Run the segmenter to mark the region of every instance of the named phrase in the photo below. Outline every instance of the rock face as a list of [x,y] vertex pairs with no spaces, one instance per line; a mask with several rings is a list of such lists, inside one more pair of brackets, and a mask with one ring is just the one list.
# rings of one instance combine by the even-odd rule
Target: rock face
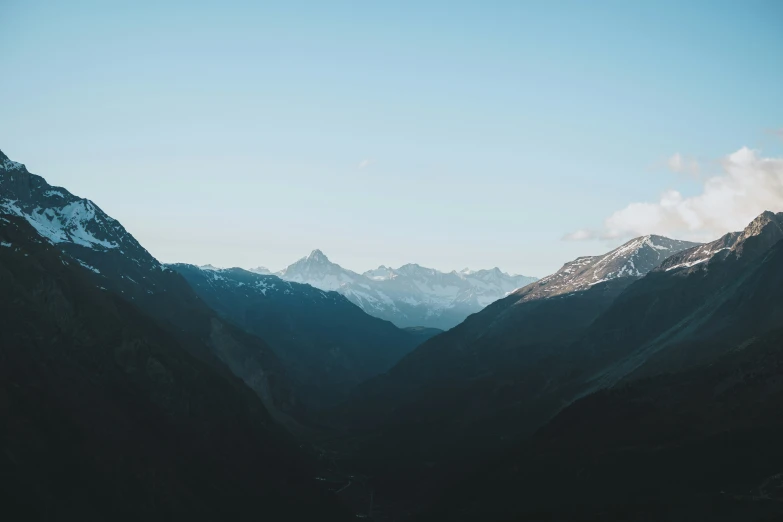
[[[737,257],[758,255],[765,252],[783,238],[783,212],[776,214],[772,212],[766,211],[753,220],[743,231],[729,233],[715,241],[686,250],[669,258],[660,266],[659,270],[668,271],[694,268],[703,263],[708,263],[715,259],[723,259],[733,255]],[[751,242],[752,248],[747,251],[749,239]]]
[[526,289],[527,300],[564,294],[585,289],[602,282],[623,277],[641,277],[660,265],[667,258],[685,250],[700,246],[696,243],[675,240],[660,236],[648,235],[631,240],[613,251],[601,256],[580,257],[566,264],[556,273],[540,280],[536,285],[536,289]]
[[338,291],[370,315],[391,321],[399,327],[414,327],[418,326],[448,329],[462,322],[467,316],[480,310],[511,292],[536,280],[531,277],[509,275],[497,269],[473,271],[467,269],[446,273],[414,264],[408,264],[396,269],[383,266],[360,274],[347,270],[332,262],[319,250],[315,250],[308,256],[303,258],[276,274],[285,280],[309,284],[317,288]]
[[384,372],[423,341],[441,331],[437,330],[401,330],[389,322],[370,316],[339,293],[321,290],[308,285],[285,281],[276,276],[253,273],[239,268],[219,269],[182,264],[168,266],[183,276],[202,299],[222,316],[246,330],[266,340],[285,365],[299,395],[308,405],[321,407],[333,404],[346,397],[348,391],[361,382]]

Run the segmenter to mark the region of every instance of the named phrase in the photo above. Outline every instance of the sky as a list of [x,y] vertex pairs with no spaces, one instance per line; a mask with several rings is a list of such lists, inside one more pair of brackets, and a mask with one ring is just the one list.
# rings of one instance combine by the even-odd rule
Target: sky
[[360,271],[412,262],[444,270],[493,267],[532,276],[546,276],[574,257],[603,253],[637,234],[658,233],[678,238],[708,240],[742,226],[764,208],[783,212],[783,1],[536,2],[532,1],[300,2],[112,2],[0,0],[0,101],[0,150],[51,182],[92,200],[117,219],[160,261],[279,269],[318,248],[344,267]]

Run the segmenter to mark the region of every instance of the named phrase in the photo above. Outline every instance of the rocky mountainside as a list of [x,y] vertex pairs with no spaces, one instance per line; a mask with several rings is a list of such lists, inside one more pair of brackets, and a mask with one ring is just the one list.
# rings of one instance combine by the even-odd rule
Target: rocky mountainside
[[654,235],[649,235],[633,239],[604,255],[581,257],[565,264],[558,272],[542,279],[536,285],[535,290],[531,288],[526,293],[526,299],[535,299],[570,293],[576,291],[585,289],[602,282],[623,277],[641,277],[660,265],[667,258],[679,252],[699,246],[695,243],[676,240]]
[[[530,439],[480,465],[441,495],[417,520],[483,521],[491,520],[588,522],[597,520],[625,522],[707,520],[718,522],[775,521],[783,518],[783,455],[779,446],[783,425],[777,413],[783,405],[783,331],[777,330],[755,336],[740,348],[722,354],[709,364],[693,367],[685,371],[663,374],[599,391],[573,403]],[[711,351],[711,341],[690,345],[700,351]]]
[[280,421],[289,422],[288,414],[298,408],[296,395],[287,382],[283,366],[268,345],[261,339],[224,320],[203,302],[180,275],[165,267],[146,251],[120,223],[107,215],[92,201],[75,196],[63,188],[50,186],[42,177],[28,172],[24,165],[11,161],[0,151],[0,211],[25,219],[44,240],[56,247],[74,263],[86,268],[96,287],[116,293],[137,306],[182,343],[189,352],[208,362],[226,366],[243,379],[255,390]]
[[302,399],[312,406],[328,405],[344,398],[351,389],[361,382],[384,372],[419,344],[440,331],[436,330],[402,330],[387,321],[370,316],[337,292],[320,290],[309,285],[285,281],[276,276],[253,273],[239,268],[219,269],[182,264],[168,266],[183,276],[202,299],[225,318],[267,341],[284,363]]
[[[65,220],[60,206],[56,212],[36,211],[61,223],[63,236],[42,236],[33,216],[0,211],[0,317],[0,406],[1,414],[0,491],[4,512],[23,520],[246,520],[260,516],[272,520],[348,520],[348,516],[313,479],[317,468],[273,418],[258,396],[223,366],[191,355],[192,345],[167,331],[131,301],[97,284],[96,273],[59,247],[68,237],[84,241],[82,248],[130,250],[131,245],[109,219],[101,215],[101,221]],[[100,223],[117,233],[101,234]],[[17,209],[29,202],[17,197]],[[82,208],[99,210],[82,201]]]
[[309,284],[319,289],[338,291],[369,314],[392,322],[399,327],[419,326],[448,329],[460,323],[469,315],[476,312],[513,291],[536,280],[532,277],[508,275],[497,268],[488,270],[452,272],[446,273],[412,264],[408,264],[396,269],[383,266],[361,274],[345,269],[329,260],[320,250],[315,250],[308,256],[303,258],[276,274],[285,280]]

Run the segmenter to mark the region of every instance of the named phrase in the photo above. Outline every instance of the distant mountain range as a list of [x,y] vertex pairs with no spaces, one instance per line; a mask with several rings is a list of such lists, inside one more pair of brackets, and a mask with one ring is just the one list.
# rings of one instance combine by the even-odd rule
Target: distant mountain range
[[[447,273],[413,264],[407,264],[395,269],[383,266],[361,274],[345,269],[329,260],[320,250],[316,250],[276,274],[284,280],[308,284],[320,289],[339,292],[370,315],[390,321],[399,327],[415,327],[419,326],[443,329],[449,329],[463,321],[466,317],[515,290],[536,281],[534,277],[507,274],[498,269],[472,271],[467,269]],[[261,274],[270,274],[267,268],[259,267],[250,271]]]

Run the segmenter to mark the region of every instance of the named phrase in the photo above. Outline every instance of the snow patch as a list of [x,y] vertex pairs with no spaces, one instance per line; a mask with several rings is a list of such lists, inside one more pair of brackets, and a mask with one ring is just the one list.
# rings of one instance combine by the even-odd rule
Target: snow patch
[[81,260],[77,259],[75,260],[82,266],[92,271],[97,274],[100,274],[100,272],[97,268],[93,267],[90,265]]
[[15,170],[22,170],[24,167],[24,165],[7,158],[3,160],[3,166],[4,170],[8,171]]
[[86,225],[94,221],[100,222],[93,204],[87,200],[81,200],[70,203],[59,209],[46,208],[46,209],[36,208],[29,213],[23,212],[21,208],[17,205],[17,201],[6,201],[0,204],[0,206],[8,211],[26,219],[36,230],[38,234],[53,243],[62,243],[69,242],[90,248],[100,246],[106,249],[111,249],[119,247],[117,243],[100,240],[87,230]]

